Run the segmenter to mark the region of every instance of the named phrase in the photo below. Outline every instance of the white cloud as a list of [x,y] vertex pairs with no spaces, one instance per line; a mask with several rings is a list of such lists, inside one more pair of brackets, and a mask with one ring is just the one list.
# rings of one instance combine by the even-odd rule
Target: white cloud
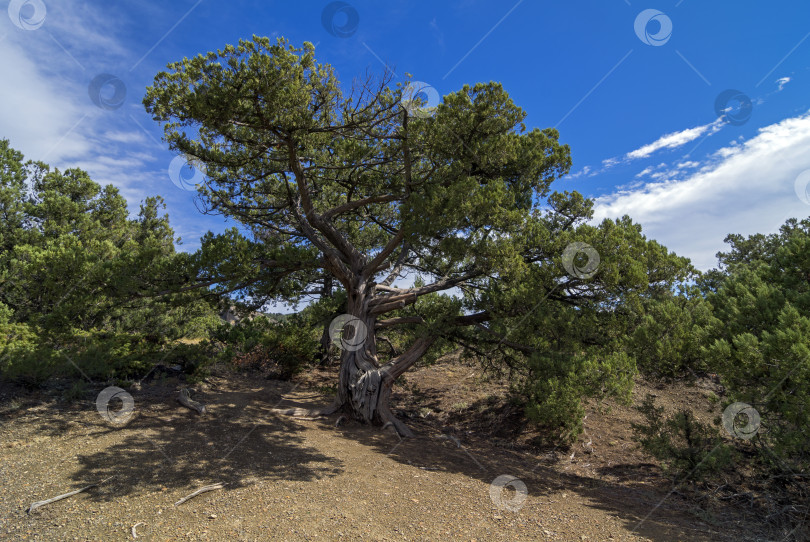
[[11,146],[25,154],[26,159],[39,160],[61,169],[78,167],[86,170],[97,183],[116,185],[129,203],[130,211],[137,211],[137,207],[154,181],[146,174],[147,164],[154,160],[156,145],[131,118],[130,112],[141,109],[129,96],[119,110],[104,110],[96,106],[88,95],[88,82],[100,71],[106,71],[108,65],[121,65],[128,53],[117,40],[118,21],[83,4],[67,2],[63,4],[49,4],[45,24],[37,30],[27,31],[16,28],[4,14],[0,12],[0,35],[5,34],[0,62],[3,83],[0,87],[0,138],[9,139]]
[[445,49],[445,45],[444,34],[441,30],[437,22],[436,16],[430,21],[429,26],[431,29],[437,45],[443,52]]
[[602,165],[604,168],[608,168],[612,167],[618,163],[619,163],[619,160],[615,158],[610,158],[603,160]]
[[591,170],[590,166],[585,166],[584,168],[574,173],[567,175],[566,178],[570,180],[571,179],[575,179],[582,176],[587,175],[588,175]]
[[810,112],[760,129],[757,135],[742,143],[735,142],[717,152],[709,162],[683,180],[668,180],[647,184],[638,190],[626,190],[596,199],[595,222],[607,217],[614,218],[627,214],[642,225],[647,236],[656,239],[678,254],[691,258],[695,266],[704,270],[716,266],[715,252],[727,249],[722,240],[730,233],[773,233],[789,217],[803,218],[810,215],[810,207],[801,202],[795,194],[794,183],[799,173],[810,168]]
[[655,141],[651,143],[629,152],[624,156],[627,161],[641,158],[645,158],[657,151],[666,148],[670,149],[679,147],[694,140],[707,133],[710,135],[715,133],[721,129],[724,121],[720,118],[711,123],[664,135]]
[[107,131],[102,135],[105,140],[128,144],[143,144],[147,143],[146,135],[141,132],[127,131]]
[[68,94],[64,93],[65,85],[56,86],[54,79],[46,74],[21,44],[7,37],[3,46],[3,53],[0,57],[0,68],[4,81],[0,88],[0,137],[9,138],[12,145],[32,159],[44,159],[47,153],[49,159],[58,160],[66,156],[86,153],[91,147],[88,141],[75,137],[86,109]]
[[[720,131],[725,123],[721,117],[711,123],[664,135],[651,143],[629,152],[619,158],[614,157],[603,160],[599,169],[592,171],[587,166],[580,171],[568,177],[572,179],[585,175],[592,176],[597,175],[620,164],[627,164],[638,159],[646,158],[662,149],[672,149],[680,147],[704,135],[710,136]],[[653,168],[646,168],[636,175],[637,178],[649,174],[666,165],[662,164]],[[661,178],[667,175],[659,172],[650,175],[654,178]]]
[[791,77],[783,77],[779,79],[776,82],[778,86],[778,90],[776,91],[780,91],[783,90],[784,86],[791,81]]

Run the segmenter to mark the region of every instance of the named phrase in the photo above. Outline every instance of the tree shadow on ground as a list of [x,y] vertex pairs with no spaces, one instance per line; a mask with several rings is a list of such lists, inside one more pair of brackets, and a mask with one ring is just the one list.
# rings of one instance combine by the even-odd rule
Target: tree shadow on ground
[[[616,482],[564,471],[569,454],[555,450],[537,458],[527,454],[493,445],[491,441],[471,435],[456,435],[443,433],[441,429],[422,419],[409,419],[408,424],[417,434],[415,438],[401,439],[391,431],[365,425],[352,421],[342,428],[342,437],[355,440],[400,463],[427,470],[462,474],[479,480],[489,485],[500,475],[515,476],[526,484],[528,495],[549,501],[562,490],[578,493],[590,508],[602,510],[622,520],[627,531],[657,542],[684,540],[740,540],[745,539],[727,525],[710,525],[689,512],[689,506],[676,496],[667,495],[669,488],[662,487],[660,475],[651,468],[633,469],[633,475]],[[334,430],[332,421],[320,421],[324,430]]]
[[139,413],[123,427],[110,426],[100,415],[91,417],[89,439],[99,439],[99,450],[77,456],[79,467],[71,476],[77,483],[76,487],[114,477],[91,494],[93,499],[103,501],[124,495],[148,493],[183,488],[191,491],[205,485],[221,482],[230,490],[264,481],[307,481],[339,475],[343,470],[343,461],[304,444],[304,440],[299,434],[301,427],[294,419],[281,417],[270,411],[279,398],[271,391],[258,386],[253,389],[220,391],[213,394],[198,394],[193,397],[207,405],[208,414],[200,416],[173,403],[174,389],[164,401],[151,401],[133,392]]
[[[565,471],[568,455],[556,450],[538,457],[497,445],[494,440],[472,433],[449,433],[437,422],[416,417],[405,420],[418,436],[403,440],[390,431],[352,421],[335,430],[335,416],[307,423],[272,412],[273,407],[316,408],[326,401],[322,394],[298,390],[291,382],[258,382],[227,383],[224,388],[194,393],[193,398],[207,405],[210,413],[203,417],[176,404],[176,386],[152,387],[133,393],[137,414],[125,427],[114,427],[105,422],[92,405],[84,405],[80,421],[85,431],[68,430],[58,423],[63,413],[44,409],[44,431],[75,444],[79,466],[70,475],[77,488],[115,476],[112,480],[85,495],[95,501],[112,501],[122,496],[172,491],[170,502],[212,483],[224,482],[226,491],[264,481],[308,481],[342,474],[345,462],[305,444],[301,434],[302,423],[313,424],[337,437],[352,440],[400,463],[419,468],[464,475],[489,485],[501,474],[520,478],[526,485],[533,507],[519,513],[537,514],[564,490],[578,494],[586,505],[621,519],[627,530],[657,542],[673,540],[745,540],[739,531],[725,525],[722,529],[698,520],[677,495],[668,496],[657,472],[648,466],[618,465],[600,474],[611,475],[608,480]],[[62,462],[74,456],[58,458]]]

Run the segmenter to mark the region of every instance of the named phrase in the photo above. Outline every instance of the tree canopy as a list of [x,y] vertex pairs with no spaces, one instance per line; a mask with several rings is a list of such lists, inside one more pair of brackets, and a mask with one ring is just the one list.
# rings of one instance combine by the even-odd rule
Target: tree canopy
[[[530,415],[553,425],[566,425],[583,395],[626,395],[635,369],[633,358],[621,349],[629,312],[638,298],[670,291],[693,272],[687,261],[646,238],[629,218],[589,226],[592,203],[575,192],[551,192],[551,183],[571,168],[570,152],[555,129],[526,129],[525,114],[498,83],[479,83],[448,94],[431,110],[408,83],[391,84],[391,73],[356,81],[345,90],[330,65],[317,63],[312,43],[297,48],[282,39],[255,38],[169,65],[146,91],[144,106],[164,127],[167,144],[205,169],[206,180],[199,188],[208,212],[221,213],[242,223],[253,234],[247,239],[235,230],[206,239],[198,264],[207,281],[261,299],[307,291],[332,275],[346,295],[346,311],[367,336],[361,349],[344,349],[335,408],[344,408],[362,420],[393,424],[403,435],[409,432],[387,408],[392,383],[440,338],[460,344],[497,363],[510,365],[524,375]],[[376,331],[394,326],[412,330],[414,339],[408,350],[385,359],[377,353]],[[590,246],[602,258],[596,273],[567,273],[562,258],[567,245]],[[409,273],[424,279],[411,287],[394,285]],[[205,254],[218,265],[205,271]],[[458,296],[436,296],[452,289]]]

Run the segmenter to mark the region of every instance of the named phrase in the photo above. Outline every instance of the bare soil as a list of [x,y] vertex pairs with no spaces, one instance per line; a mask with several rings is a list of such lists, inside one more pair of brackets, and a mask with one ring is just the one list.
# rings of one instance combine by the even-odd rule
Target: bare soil
[[[642,419],[632,407],[589,404],[584,433],[572,447],[537,446],[539,433],[524,423],[517,408],[503,400],[504,384],[483,379],[480,369],[447,359],[409,373],[392,399],[396,411],[418,435],[404,441],[391,431],[347,421],[336,427],[337,416],[307,421],[274,414],[270,409],[297,406],[312,408],[327,404],[335,370],[326,368],[283,383],[255,375],[221,373],[194,387],[193,398],[208,406],[204,417],[176,403],[179,380],[169,379],[131,390],[136,411],[125,427],[111,426],[96,411],[95,396],[104,386],[91,390],[83,401],[66,402],[59,391],[28,392],[7,386],[0,389],[0,540],[133,540],[132,525],[138,540],[484,540],[630,541],[765,540],[749,511],[731,505],[706,511],[696,508],[640,450],[632,438],[630,423]],[[710,398],[713,384],[657,386],[640,380],[634,393],[636,403],[649,391],[666,407],[690,406],[703,421],[710,421],[720,413]],[[527,495],[522,504],[515,489],[491,492],[493,480],[500,475],[514,476],[525,484]],[[98,487],[27,513],[29,505],[112,477]],[[201,487],[221,481],[226,487],[200,495],[178,506],[173,504]]]

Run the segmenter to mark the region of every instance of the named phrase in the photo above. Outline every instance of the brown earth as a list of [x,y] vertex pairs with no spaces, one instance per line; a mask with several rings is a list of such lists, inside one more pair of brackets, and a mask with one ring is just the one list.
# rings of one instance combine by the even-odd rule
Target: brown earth
[[[58,391],[29,393],[10,387],[0,388],[0,540],[132,540],[132,525],[139,540],[518,540],[624,541],[765,540],[749,510],[730,505],[701,510],[684,497],[633,442],[629,423],[642,419],[632,407],[589,405],[584,434],[571,448],[536,447],[538,434],[522,423],[519,410],[502,400],[504,384],[483,379],[479,369],[447,359],[409,373],[393,398],[396,409],[418,435],[403,441],[392,432],[350,421],[335,427],[337,416],[310,421],[286,417],[270,412],[275,407],[326,405],[335,370],[325,369],[285,382],[223,372],[194,387],[193,398],[207,405],[208,413],[201,417],[175,401],[179,382],[173,379],[130,390],[135,402],[135,415],[123,428],[108,424],[95,409],[95,388],[83,402],[67,403]],[[640,380],[634,394],[636,403],[649,391],[666,407],[689,406],[705,422],[719,415],[717,403],[710,400],[712,384],[655,386]],[[515,476],[525,484],[527,495],[519,507],[514,488],[491,492],[493,479],[501,475]],[[98,487],[26,513],[28,505],[112,477]],[[176,507],[174,503],[202,486],[223,481],[225,488],[200,495]]]

